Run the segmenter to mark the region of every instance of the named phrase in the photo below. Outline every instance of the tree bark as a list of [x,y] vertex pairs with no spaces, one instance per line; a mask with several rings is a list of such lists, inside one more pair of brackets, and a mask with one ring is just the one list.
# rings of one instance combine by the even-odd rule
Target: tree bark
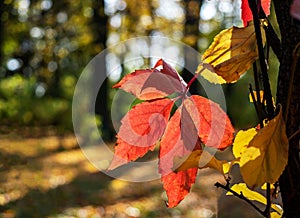
[[[184,38],[184,42],[196,50],[198,50],[198,46],[197,46],[199,30],[200,11],[202,3],[202,0],[185,0],[184,2],[185,14],[185,19]],[[185,66],[189,66],[189,69],[197,69],[197,68],[199,61],[195,55],[193,54],[189,54],[190,49],[186,49],[184,53]],[[193,77],[193,72],[191,72],[185,67],[182,73],[182,76],[184,80],[188,83]],[[191,94],[194,94],[199,93],[198,87],[196,82],[194,82],[190,88],[189,90]]]
[[[114,133],[110,117],[109,109],[108,104],[109,100],[108,91],[108,83],[107,74],[106,63],[102,63],[99,69],[95,69],[95,77],[101,78],[99,80],[95,78],[95,82],[102,81],[103,82],[97,95],[95,106],[95,113],[101,116],[102,123],[102,127],[101,129],[102,133],[102,137],[107,140],[112,140]],[[102,50],[106,48],[106,44],[108,32],[107,24],[108,18],[104,11],[104,0],[93,0],[93,24],[92,26],[94,30],[94,44],[100,47]],[[96,51],[96,55],[100,51]],[[97,86],[97,84],[94,85]]]
[[[286,124],[287,128],[286,130],[288,138],[292,137],[289,141],[289,152],[288,163],[284,171],[279,180],[284,212],[284,216],[290,218],[299,217],[300,211],[299,203],[300,201],[300,169],[299,148],[300,134],[295,134],[298,130],[299,132],[300,124],[300,60],[298,60],[298,64],[296,64],[293,70],[293,63],[297,63],[297,58],[293,56],[293,52],[296,46],[300,41],[300,28],[299,21],[294,20],[290,15],[289,10],[292,1],[288,0],[284,1],[280,0],[274,0],[275,9],[277,18],[281,33],[282,48],[282,56],[278,79],[277,98],[277,102],[282,105],[284,113],[288,113]],[[289,89],[292,85],[290,102],[288,101]],[[294,70],[294,79],[291,83],[290,81]]]

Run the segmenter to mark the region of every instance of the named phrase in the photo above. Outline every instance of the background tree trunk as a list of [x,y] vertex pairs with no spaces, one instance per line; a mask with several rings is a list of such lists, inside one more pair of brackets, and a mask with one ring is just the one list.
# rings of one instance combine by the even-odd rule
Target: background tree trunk
[[[199,29],[200,11],[202,3],[202,0],[185,0],[184,2],[185,16],[184,39],[183,41],[190,46],[196,50],[198,50],[198,46],[197,44],[199,36]],[[185,49],[184,54],[185,66],[189,66],[189,69],[197,69],[200,60],[193,54],[189,54],[190,49]],[[182,73],[182,77],[187,83],[192,79],[193,75],[194,72],[191,72],[185,67]],[[199,93],[198,87],[198,83],[194,82],[190,88],[190,90],[189,90],[191,94]]]
[[[275,10],[281,33],[282,49],[282,58],[280,61],[280,66],[278,79],[277,98],[277,102],[283,106],[283,112],[288,111],[288,116],[286,121],[287,127],[287,135],[290,137],[299,130],[300,124],[300,68],[299,59],[295,69],[295,77],[293,83],[290,84],[290,80],[292,73],[292,68],[293,62],[297,61],[293,57],[293,51],[298,43],[300,42],[300,24],[290,16],[289,9],[292,2],[291,0],[281,1],[283,0],[274,0]],[[300,135],[298,132],[289,142],[289,153],[288,164],[279,181],[285,217],[299,217],[300,211],[299,203],[300,201],[300,170],[299,147]],[[288,90],[292,84],[292,94],[290,104],[287,106]]]
[[[114,133],[111,122],[109,109],[108,104],[109,99],[108,92],[108,81],[107,74],[106,63],[102,63],[101,65],[96,65],[102,67],[95,70],[95,77],[100,77],[100,80],[96,79],[95,82],[103,81],[100,89],[98,92],[96,101],[95,106],[95,113],[101,116],[102,124],[102,129],[101,131],[104,139],[111,140],[113,137]],[[95,50],[95,56],[102,50],[106,48],[106,44],[108,32],[107,24],[108,18],[104,11],[104,0],[99,1],[95,0],[93,2],[93,24],[97,24],[91,27],[94,29],[94,43],[98,49]],[[94,85],[97,86],[97,84]]]

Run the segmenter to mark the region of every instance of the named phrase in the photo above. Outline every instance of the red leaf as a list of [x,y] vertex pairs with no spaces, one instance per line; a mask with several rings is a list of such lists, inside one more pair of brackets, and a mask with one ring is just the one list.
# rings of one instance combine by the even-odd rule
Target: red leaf
[[161,72],[167,75],[169,75],[173,77],[177,80],[181,82],[184,89],[187,85],[185,82],[175,69],[168,64],[167,62],[163,61],[163,59],[159,59],[155,65],[154,68],[162,67],[162,68]]
[[167,205],[171,208],[177,206],[184,198],[189,192],[192,184],[194,184],[196,179],[198,168],[192,168],[187,170],[181,171],[177,173],[172,172],[167,175],[162,177],[163,186],[166,191],[168,197],[168,201]]
[[[241,10],[243,23],[244,23],[244,26],[247,26],[249,21],[252,21],[253,19],[252,13],[250,8],[249,5],[248,0],[242,0]],[[261,4],[264,11],[267,16],[270,14],[270,10],[271,0],[261,0]]]
[[[182,114],[182,106],[180,106],[170,120],[167,126],[165,133],[162,138],[160,145],[159,164],[159,173],[161,174],[162,178],[163,185],[168,197],[168,207],[174,207],[189,193],[191,186],[195,181],[197,172],[197,168],[190,169],[176,173],[172,172],[173,165],[173,161],[174,157],[179,156],[181,157],[191,153],[195,146],[197,149],[197,143],[193,147],[187,148],[184,144],[182,135],[181,124],[183,122],[181,114]],[[188,129],[185,131],[189,131]]]
[[[133,94],[138,98],[146,101],[135,106],[125,115],[121,122],[121,126],[117,136],[118,139],[115,148],[115,154],[112,162],[109,168],[110,170],[143,156],[150,150],[154,150],[155,145],[161,137],[159,157],[159,172],[168,197],[168,207],[175,207],[188,193],[196,178],[198,168],[193,168],[175,173],[172,170],[178,168],[193,151],[202,149],[201,143],[220,149],[223,149],[232,144],[234,130],[229,119],[226,114],[219,105],[205,98],[198,96],[194,96],[188,97],[184,94],[187,88],[186,84],[175,70],[161,59],[154,66],[159,69],[139,70],[134,72],[126,76],[117,84],[113,87],[122,89]],[[175,100],[162,98],[175,92],[178,92],[184,103],[178,108],[168,122],[169,116]],[[178,166],[174,166],[174,157],[186,157],[181,159],[182,163],[177,162]]]
[[[197,129],[198,135],[203,143],[207,146],[213,147],[217,148],[221,150],[226,148],[233,143],[234,134],[234,129],[229,118],[225,112],[221,108],[219,105],[201,96],[194,95],[189,98],[185,99],[183,104],[185,108],[188,112],[191,117],[190,119],[192,123],[193,122]],[[189,130],[189,134],[193,133]],[[190,135],[189,138],[194,137]]]
[[171,99],[166,98],[148,102],[144,102],[137,105],[132,108],[124,117],[121,122],[122,123],[117,136],[118,139],[115,148],[115,152],[114,157],[108,169],[109,171],[128,162],[133,161],[140,157],[144,156],[149,150],[153,150],[157,141],[158,141],[164,132],[167,122],[169,118],[170,112],[174,103]]
[[175,69],[170,66],[161,59],[157,62],[156,67],[162,66],[161,70],[154,69],[142,70],[138,70],[132,73],[127,75],[117,84],[112,87],[115,88],[120,88],[126,91],[131,93],[141,100],[151,100],[165,97],[172,94],[176,92],[183,93],[186,88],[186,85]]

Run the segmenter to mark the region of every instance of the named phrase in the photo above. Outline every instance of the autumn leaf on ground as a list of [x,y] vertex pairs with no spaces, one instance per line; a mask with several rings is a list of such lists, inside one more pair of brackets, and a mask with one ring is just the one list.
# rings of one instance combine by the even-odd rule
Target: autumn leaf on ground
[[[172,94],[176,92],[180,93],[184,92],[186,88],[186,84],[177,72],[172,67],[162,60],[160,59],[155,66],[156,68],[149,69],[145,70],[137,70],[134,72],[125,76],[120,82],[113,86],[113,88],[120,88],[127,92],[131,93],[139,99],[144,100],[151,100],[165,97]],[[159,66],[162,68],[158,70]]]
[[[243,151],[240,158],[240,167],[241,173],[245,182],[250,188],[254,188],[262,185],[267,182],[268,183],[274,183],[278,180],[284,169],[287,163],[288,155],[288,140],[286,134],[285,124],[282,117],[282,111],[280,106],[280,111],[278,115],[267,124],[264,128],[260,129],[250,142],[249,144]],[[248,137],[252,138],[252,135]]]
[[[249,6],[248,0],[242,0],[241,11],[241,16],[245,27],[246,26],[247,26],[249,21],[251,21],[253,20],[253,16],[251,10]],[[270,14],[270,10],[271,0],[261,0],[261,2],[262,8],[266,15],[268,16]]]
[[[198,72],[203,71],[202,76],[208,80],[213,83],[222,83],[222,81],[218,76],[221,76],[227,83],[234,82],[238,80],[242,74],[243,74],[251,67],[253,63],[258,57],[258,53],[256,41],[255,29],[253,24],[243,28],[234,27],[221,31],[216,37],[215,35],[214,41],[211,45],[205,52],[202,57],[203,63],[199,65]],[[265,38],[264,31],[262,31],[264,43],[265,45]],[[219,75],[217,76],[213,76],[210,74],[215,74]]]
[[164,132],[174,102],[170,99],[165,98],[154,101],[141,103],[133,107],[124,117],[121,122],[122,123],[117,136],[117,142],[115,148],[115,154],[110,166],[107,170],[111,170],[119,166],[134,160],[145,155],[149,150],[153,150],[157,141],[158,141]]

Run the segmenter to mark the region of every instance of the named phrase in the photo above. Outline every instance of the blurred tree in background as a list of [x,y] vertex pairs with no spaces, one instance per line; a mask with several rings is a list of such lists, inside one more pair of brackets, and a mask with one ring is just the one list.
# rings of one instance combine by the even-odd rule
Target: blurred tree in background
[[[236,0],[209,1],[205,0],[176,0],[172,1],[164,0],[147,0],[143,1],[133,0],[94,0],[78,1],[62,0],[58,1],[46,0],[5,0],[0,3],[0,119],[1,125],[56,125],[63,129],[72,129],[71,106],[73,93],[76,82],[84,68],[94,56],[106,48],[133,37],[148,36],[164,36],[187,44],[200,52],[207,48],[212,39],[221,29],[234,25],[241,25],[240,16],[240,1]],[[99,91],[95,108],[96,113],[99,117],[99,126],[106,138],[111,139],[114,133],[110,119],[110,104],[115,92],[110,88],[121,76],[130,72],[137,68],[152,67],[156,60],[150,57],[157,50],[166,48],[153,47],[149,41],[140,38],[138,42],[146,48],[142,50],[136,49],[136,44],[122,49],[109,51],[100,74],[108,76]],[[245,100],[244,109],[239,99],[244,99],[249,90],[245,90],[237,92],[233,91],[240,88],[240,84],[249,83],[250,76],[246,75],[240,82],[232,85],[224,86],[224,90],[228,97],[228,112],[237,128],[245,128],[252,125],[255,120],[254,108]],[[168,51],[173,52],[179,63],[185,66],[188,64],[196,67],[199,60],[189,56],[185,56],[181,49],[170,47]],[[187,81],[192,75],[183,66],[180,71]],[[247,115],[242,118],[234,116],[236,109],[244,111]],[[130,59],[137,56],[142,57],[134,62]],[[119,66],[117,71],[110,68],[115,65]],[[202,89],[198,85],[192,92]]]

